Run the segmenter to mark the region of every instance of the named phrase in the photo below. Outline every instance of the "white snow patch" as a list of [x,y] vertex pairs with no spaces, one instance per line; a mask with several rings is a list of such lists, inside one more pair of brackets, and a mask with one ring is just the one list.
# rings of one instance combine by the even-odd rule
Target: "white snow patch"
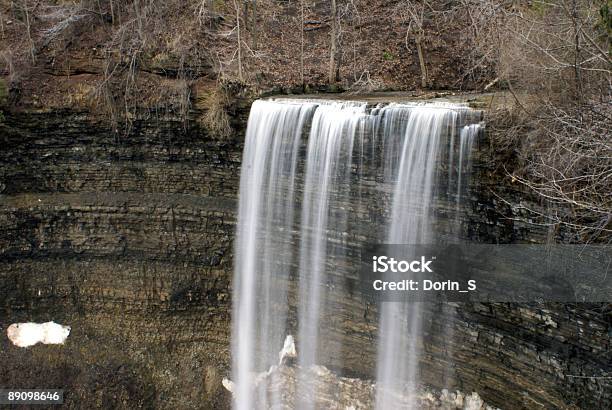
[[70,326],[64,326],[53,322],[37,323],[27,322],[29,323],[19,323],[11,324],[7,330],[7,336],[15,346],[22,347],[29,347],[38,343],[49,344],[63,344],[67,338],[71,330]]

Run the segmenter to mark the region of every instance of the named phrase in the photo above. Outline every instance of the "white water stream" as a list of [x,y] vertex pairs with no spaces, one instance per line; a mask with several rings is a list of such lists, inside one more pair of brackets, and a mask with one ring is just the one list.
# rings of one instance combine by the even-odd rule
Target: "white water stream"
[[[366,163],[381,185],[388,187],[389,203],[386,207],[387,221],[367,239],[382,243],[425,244],[434,241],[432,206],[440,190],[438,168],[443,158],[448,161],[449,175],[445,191],[456,191],[457,209],[466,182],[463,178],[478,128],[476,124],[467,124],[469,109],[460,105],[447,104],[391,105],[369,108],[366,103],[321,101],[259,101],[253,104],[248,123],[240,182],[238,227],[235,245],[235,263],[232,341],[232,378],[235,384],[235,409],[272,408],[281,401],[267,392],[266,385],[253,388],[255,374],[266,370],[276,363],[286,335],[296,331],[299,369],[307,369],[321,362],[322,352],[328,357],[341,356],[341,347],[333,334],[338,329],[323,319],[335,313],[328,293],[334,288],[332,277],[338,273],[334,266],[359,265],[347,253],[349,238],[357,237],[351,229],[364,216],[354,214],[368,205],[362,197],[362,178]],[[420,303],[385,302],[379,308],[376,408],[381,409],[398,409],[394,399],[398,391],[410,391],[417,386],[421,328]],[[311,380],[313,372],[302,371],[299,379],[300,401],[295,408],[313,409],[316,384]],[[459,133],[459,148],[454,146]]]

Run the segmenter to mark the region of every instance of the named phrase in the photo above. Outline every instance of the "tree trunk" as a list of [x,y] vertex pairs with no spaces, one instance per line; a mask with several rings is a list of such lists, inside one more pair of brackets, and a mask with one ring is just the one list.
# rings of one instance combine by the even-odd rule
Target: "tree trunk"
[[583,97],[582,77],[581,68],[581,53],[580,34],[578,17],[576,0],[572,0],[572,10],[571,15],[574,31],[574,44],[575,48],[574,63],[575,78],[576,98],[579,103],[582,103]]
[[336,80],[336,65],[337,43],[337,24],[336,20],[337,16],[337,9],[336,0],[331,0],[331,39],[330,54],[329,71],[328,80],[329,84],[333,84]]
[[305,84],[304,77],[304,0],[300,0],[301,10],[300,33],[301,34],[300,55],[300,75],[302,88],[304,89]]
[[249,27],[249,0],[243,0],[243,22],[245,31],[247,31]]
[[239,5],[238,0],[234,0],[234,4],[236,15],[237,42],[238,50],[237,48],[238,64],[238,77],[241,82],[243,80],[242,63],[241,41],[240,18],[240,9]]
[[256,50],[257,48],[258,33],[257,28],[258,30],[257,21],[257,0],[253,0],[252,3],[252,44],[253,50]]
[[34,44],[31,33],[31,28],[30,19],[27,0],[22,2],[25,13],[26,21],[26,29],[28,37],[29,43],[30,55],[33,63],[35,62],[34,45]]
[[416,43],[419,60],[420,67],[421,71],[421,88],[427,88],[428,84],[428,79],[427,70],[425,62],[424,55],[422,47],[422,34],[418,33],[415,40]]

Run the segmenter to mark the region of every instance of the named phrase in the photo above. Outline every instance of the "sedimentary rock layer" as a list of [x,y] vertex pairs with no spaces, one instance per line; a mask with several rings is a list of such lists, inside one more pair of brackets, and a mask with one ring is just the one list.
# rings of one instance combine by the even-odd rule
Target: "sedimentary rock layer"
[[[237,126],[235,136],[219,141],[198,128],[169,118],[137,120],[127,134],[117,133],[82,112],[8,113],[0,133],[0,311],[2,334],[11,323],[55,321],[72,327],[65,346],[40,345],[21,350],[2,338],[0,385],[23,387],[65,387],[68,407],[120,405],[192,408],[224,408],[230,398],[221,386],[221,379],[229,374],[230,295],[238,182],[244,130]],[[436,387],[448,376],[460,391],[478,391],[487,403],[503,408],[604,408],[612,403],[609,373],[609,309],[604,306],[481,304],[429,306],[422,381]],[[517,203],[530,200],[513,186],[499,183],[489,164],[493,161],[484,145],[475,162],[475,186],[462,235],[483,242],[543,241],[547,233],[512,221],[514,209],[497,200],[498,195]],[[333,318],[344,346],[340,360],[327,359],[326,365],[347,375],[371,378],[375,361],[376,310],[350,295],[333,295],[343,314]],[[441,232],[451,223],[443,218],[452,205],[441,200],[436,206]],[[441,317],[448,317],[454,338],[445,337]],[[376,224],[378,210],[374,207],[354,212],[368,212]],[[234,120],[243,126],[244,111]]]

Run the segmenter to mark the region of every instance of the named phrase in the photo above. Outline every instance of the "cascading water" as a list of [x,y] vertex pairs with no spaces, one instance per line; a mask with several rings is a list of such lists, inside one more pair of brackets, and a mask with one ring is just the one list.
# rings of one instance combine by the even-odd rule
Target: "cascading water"
[[[435,184],[436,168],[442,131],[451,123],[456,123],[457,112],[446,108],[425,106],[412,108],[399,143],[400,160],[386,175],[392,175],[394,185],[390,227],[386,242],[390,244],[423,244],[431,242],[431,218],[430,211]],[[386,302],[382,304],[380,317],[377,380],[380,387],[377,391],[376,409],[399,409],[403,402],[398,401],[399,394],[405,390],[410,394],[415,390],[419,347],[420,342],[421,314],[419,303]],[[384,136],[389,139],[394,139],[392,135]]]
[[[347,197],[349,193],[351,164],[354,140],[361,120],[365,118],[365,104],[352,105],[340,104],[321,105],[315,112],[309,137],[302,209],[300,237],[301,241],[299,270],[298,341],[300,348],[299,363],[301,368],[305,369],[317,363],[317,354],[321,339],[320,332],[321,310],[326,308],[325,287],[321,285],[326,282],[325,273],[328,245],[328,226],[332,226],[342,233],[347,222],[345,215],[330,212],[330,202],[339,197]],[[303,390],[298,394],[306,399],[296,404],[299,409],[313,408],[314,403],[311,399],[316,395],[315,387],[310,375],[302,372],[299,387]]]
[[[274,101],[255,101],[248,122],[240,187],[239,216],[235,252],[234,298],[232,348],[235,409],[279,407],[282,398],[269,394],[265,383],[255,383],[255,374],[266,370],[278,361],[277,355],[287,334],[297,334],[299,372],[295,408],[315,409],[316,377],[308,370],[315,364],[325,364],[326,358],[342,356],[342,348],[334,334],[339,329],[328,319],[339,314],[330,294],[345,291],[342,279],[360,264],[347,256],[365,242],[417,244],[433,242],[432,202],[440,191],[438,166],[445,154],[460,167],[457,173],[457,198],[461,197],[461,177],[478,128],[470,124],[460,132],[459,158],[455,161],[455,134],[470,118],[467,107],[450,104],[395,104],[369,109],[366,103],[346,102],[278,100]],[[418,384],[418,363],[421,327],[420,304],[385,302],[379,308],[376,405],[378,409],[409,407],[406,403],[397,401],[398,393],[409,392]],[[388,199],[383,205],[383,226],[359,230],[360,225],[373,224],[365,212],[349,212],[370,208],[372,196],[361,194],[372,189]],[[342,368],[341,359],[337,359],[334,366]],[[455,172],[449,160],[449,176]]]
[[482,125],[478,124],[470,124],[464,126],[460,134],[459,160],[458,171],[456,205],[456,214],[459,215],[459,210],[467,183],[465,174],[471,170],[471,154],[476,136],[477,136]]
[[[279,346],[286,332],[286,298],[289,269],[292,262],[291,253],[288,248],[292,240],[296,163],[303,125],[315,107],[311,104],[294,105],[262,101],[255,101],[252,107],[247,129],[240,186],[239,219],[235,249],[236,261],[234,282],[233,329],[232,337],[233,373],[237,388],[236,401],[238,409],[248,409],[254,401],[251,385],[254,370],[269,366],[278,350],[262,349],[261,346]],[[266,407],[266,396],[262,393],[262,407]]]

